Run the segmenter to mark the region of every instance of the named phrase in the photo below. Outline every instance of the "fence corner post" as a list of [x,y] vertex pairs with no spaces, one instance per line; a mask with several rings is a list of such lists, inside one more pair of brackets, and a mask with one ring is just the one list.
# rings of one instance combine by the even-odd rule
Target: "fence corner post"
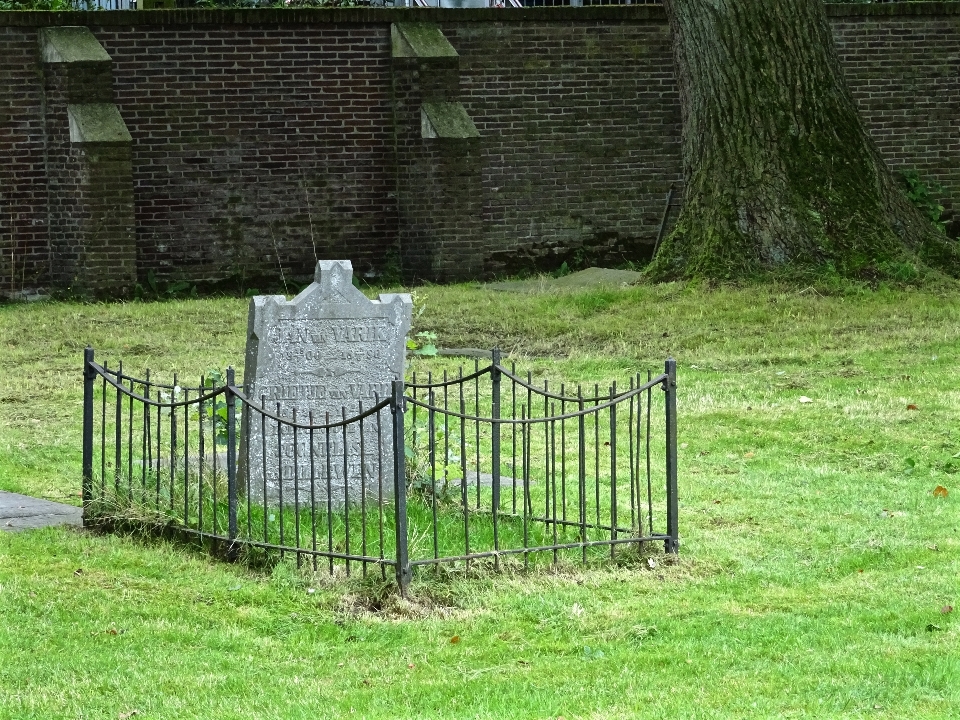
[[391,410],[393,417],[394,490],[395,506],[396,555],[396,580],[402,596],[406,597],[412,574],[409,558],[407,520],[405,461],[404,404],[404,380],[393,380],[392,387]]
[[82,448],[82,496],[83,518],[84,525],[88,521],[93,492],[93,480],[92,476],[93,458],[94,392],[94,385],[97,373],[93,367],[94,357],[94,349],[88,346],[84,351],[84,366],[83,370],[84,386],[83,413]]
[[668,537],[665,541],[665,552],[669,554],[677,554],[679,549],[678,513],[678,482],[677,459],[678,455],[677,432],[677,383],[676,362],[675,358],[668,358],[665,363],[665,409],[666,431],[666,477],[667,509],[667,533]]
[[[499,571],[500,567],[500,560],[499,553],[500,547],[498,518],[501,498],[501,426],[500,422],[501,416],[501,352],[499,348],[494,348],[491,353],[492,362],[491,371],[491,429],[492,433],[491,444],[492,505],[494,553],[494,561],[495,569]],[[479,483],[479,467],[478,469],[478,485]]]
[[236,396],[234,392],[235,380],[235,372],[233,367],[228,367],[226,371],[226,378],[225,399],[227,407],[227,480],[228,504],[228,536],[230,543],[228,550],[228,555],[233,556],[234,550],[233,544],[238,534],[238,524],[237,471],[236,458],[237,454],[236,421]]

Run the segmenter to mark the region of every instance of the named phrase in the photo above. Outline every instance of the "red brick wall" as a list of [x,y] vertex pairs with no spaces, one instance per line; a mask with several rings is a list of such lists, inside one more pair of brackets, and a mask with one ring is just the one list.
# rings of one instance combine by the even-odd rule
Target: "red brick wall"
[[91,214],[83,201],[84,191],[82,176],[85,163],[82,148],[71,143],[67,116],[65,110],[70,98],[68,77],[66,73],[54,71],[44,74],[45,135],[41,155],[46,161],[46,210],[45,227],[48,233],[50,274],[48,282],[66,289],[85,258],[82,243],[84,226]]
[[484,218],[488,253],[482,267],[485,272],[504,273],[515,271],[518,261],[552,270],[563,262],[616,264],[647,259],[654,242],[670,183],[682,181],[680,158],[680,106],[673,73],[670,31],[657,8],[626,20],[580,17],[581,21],[493,23],[444,22],[441,27],[461,56],[461,99],[478,126],[483,142],[483,184]]
[[140,267],[153,267],[158,275],[212,281],[230,278],[249,287],[267,281],[274,287],[282,271],[287,280],[311,276],[317,257],[351,257],[359,274],[382,259],[384,249],[395,240],[394,180],[389,161],[392,148],[392,115],[390,97],[389,26],[385,24],[323,23],[306,25],[121,27],[91,28],[114,61],[116,101],[132,135]]
[[[512,272],[522,265],[577,260],[614,262],[648,254],[660,220],[667,187],[680,179],[679,114],[668,28],[658,7],[626,6],[609,8],[501,10],[168,11],[129,13],[0,13],[0,292],[51,284],[49,218],[64,201],[49,203],[43,140],[43,83],[37,53],[37,28],[46,25],[87,25],[113,58],[115,100],[131,132],[140,278],[152,269],[160,278],[229,283],[265,289],[310,278],[316,257],[351,258],[358,275],[379,270],[399,250],[414,275],[447,277]],[[845,72],[870,128],[889,163],[944,183],[947,198],[960,196],[958,152],[958,57],[960,53],[960,9],[954,4],[829,6]],[[398,111],[394,107],[394,70],[390,50],[390,23],[398,20],[438,22],[460,55],[460,98],[482,135],[466,169],[480,177],[462,228],[452,227],[448,203],[432,198],[401,219],[397,195],[423,175],[424,187],[439,193],[436,178],[462,172],[449,153],[411,151],[416,112],[402,104],[416,90],[400,75]],[[407,222],[448,230],[442,248],[403,247]],[[434,161],[441,174],[425,176]]]
[[[872,14],[840,14],[837,8],[830,8],[838,51],[848,83],[872,134],[888,164],[895,169],[915,169],[922,177],[941,182],[946,189],[945,200],[960,204],[960,14],[955,4],[930,5],[930,9],[908,5],[877,6]],[[913,14],[926,9],[932,14]]]
[[0,25],[0,293],[36,287],[47,282],[50,265],[50,244],[48,231],[47,182],[44,150],[43,79],[39,73],[37,28],[7,27]]

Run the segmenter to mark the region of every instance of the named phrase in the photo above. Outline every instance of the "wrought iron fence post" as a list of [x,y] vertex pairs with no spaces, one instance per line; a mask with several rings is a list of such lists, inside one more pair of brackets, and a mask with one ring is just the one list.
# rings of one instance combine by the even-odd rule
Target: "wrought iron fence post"
[[94,389],[96,373],[92,366],[94,359],[94,349],[88,346],[84,351],[84,367],[83,371],[84,385],[82,447],[82,494],[83,516],[84,521],[88,521],[88,514],[92,500],[93,486],[92,470],[93,464]]
[[667,528],[668,538],[665,542],[665,552],[677,555],[679,547],[678,518],[677,439],[677,393],[676,360],[668,357],[665,364],[665,372],[667,376],[665,383],[666,458]]
[[[500,369],[501,357],[501,352],[499,348],[494,348],[491,353],[492,361],[491,375],[492,389],[491,415],[492,421],[491,457],[492,471],[492,499],[493,539],[495,552],[500,551],[498,518],[501,492],[500,469],[501,439],[500,435],[501,427],[499,422],[501,413],[500,399],[501,385],[501,373]],[[494,554],[495,569],[499,570],[499,554]],[[479,487],[479,476],[480,470],[478,466],[477,471],[477,481]]]
[[404,406],[404,380],[395,380],[392,385],[391,411],[393,416],[394,489],[395,505],[396,558],[396,579],[401,595],[405,597],[412,577],[408,546],[406,488],[405,465]]
[[233,553],[232,543],[237,538],[238,532],[237,515],[238,511],[236,453],[236,396],[233,389],[235,384],[235,372],[233,367],[228,367],[226,371],[226,388],[225,392],[227,408],[227,482],[228,504],[228,537],[231,542],[231,546],[228,552]]
[[610,474],[611,493],[610,497],[611,515],[611,539],[610,554],[613,561],[616,556],[616,546],[615,542],[618,538],[617,477],[617,406],[614,402],[616,395],[616,382],[610,386],[610,398],[611,402],[609,420]]
[[[115,430],[114,485],[115,496],[119,499],[120,495],[121,456],[122,436],[122,392],[117,388],[115,395]],[[123,383],[123,364],[121,360],[119,364],[116,377],[119,384]]]

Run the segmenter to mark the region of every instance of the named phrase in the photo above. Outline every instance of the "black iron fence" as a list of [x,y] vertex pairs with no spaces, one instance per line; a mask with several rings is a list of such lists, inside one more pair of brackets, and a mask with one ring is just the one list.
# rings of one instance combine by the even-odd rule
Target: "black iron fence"
[[632,378],[624,387],[553,387],[504,365],[497,350],[489,366],[394,383],[391,396],[342,408],[338,417],[317,417],[266,399],[249,397],[228,368],[224,377],[206,377],[194,386],[135,377],[95,362],[93,349],[86,349],[84,366],[83,497],[85,523],[144,523],[220,543],[229,555],[277,552],[331,573],[391,573],[404,591],[416,566],[559,562],[611,558],[650,542],[663,543],[666,553],[678,552],[675,361],[667,360],[663,374]]

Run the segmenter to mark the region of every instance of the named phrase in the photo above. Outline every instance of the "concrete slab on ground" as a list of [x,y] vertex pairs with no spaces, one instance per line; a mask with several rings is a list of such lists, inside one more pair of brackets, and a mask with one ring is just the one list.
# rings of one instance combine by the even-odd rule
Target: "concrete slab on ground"
[[491,283],[486,286],[492,289],[505,292],[532,293],[548,291],[557,289],[564,290],[571,290],[604,287],[622,287],[634,284],[640,281],[642,273],[632,271],[592,267],[581,271],[555,278],[548,275],[544,275],[523,280]]
[[[494,483],[494,479],[491,473],[482,472],[478,473],[474,470],[468,470],[466,474],[466,485],[476,485],[479,483],[481,487],[492,487]],[[502,474],[499,479],[499,483],[502,488],[512,488],[515,484],[518,488],[523,486],[523,481],[521,477],[516,479]],[[459,485],[460,479],[450,481],[452,484]],[[531,485],[536,483],[536,480],[527,480]]]
[[16,531],[62,525],[82,526],[82,508],[10,492],[0,491],[0,531]]

